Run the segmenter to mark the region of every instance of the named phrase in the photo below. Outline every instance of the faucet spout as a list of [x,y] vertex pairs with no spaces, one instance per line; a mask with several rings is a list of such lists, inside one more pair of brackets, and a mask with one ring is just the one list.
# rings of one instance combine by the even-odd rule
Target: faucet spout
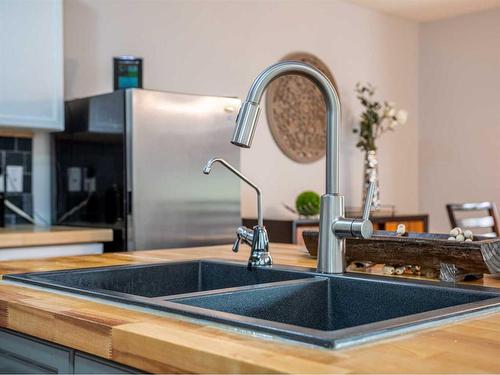
[[245,182],[254,189],[257,195],[257,207],[258,225],[263,226],[262,200],[262,191],[251,181],[244,175],[236,169],[224,159],[219,157],[214,157],[208,161],[203,171],[203,173],[207,175],[209,174],[214,163],[219,163],[224,166],[235,175]]
[[327,113],[326,184],[326,194],[339,194],[339,181],[340,165],[339,158],[340,154],[339,143],[339,133],[341,114],[341,107],[338,94],[334,87],[327,77],[317,69],[307,64],[295,61],[286,61],[272,65],[263,71],[254,81],[241,107],[236,121],[236,125],[231,142],[238,146],[247,148],[251,147],[252,142],[261,109],[260,104],[265,90],[271,82],[280,77],[289,74],[301,75],[311,80],[319,88],[323,95],[325,101]]

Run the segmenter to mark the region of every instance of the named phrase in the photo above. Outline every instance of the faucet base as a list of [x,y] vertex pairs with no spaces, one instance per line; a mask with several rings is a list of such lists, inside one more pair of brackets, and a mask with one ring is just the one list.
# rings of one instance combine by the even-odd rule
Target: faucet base
[[336,194],[326,194],[321,197],[320,218],[319,239],[317,256],[318,258],[317,272],[331,274],[345,272],[345,240],[339,237],[334,234],[332,226],[339,218],[343,218],[345,210],[344,205],[344,196]]
[[248,270],[252,269],[256,267],[267,267],[272,266],[273,261],[271,255],[268,251],[264,252],[260,251],[252,251],[252,252],[248,261]]
[[258,225],[253,227],[253,234],[252,238],[251,251],[248,263],[248,268],[250,269],[254,267],[264,267],[272,265],[272,258],[269,251],[269,241],[267,232],[265,227]]

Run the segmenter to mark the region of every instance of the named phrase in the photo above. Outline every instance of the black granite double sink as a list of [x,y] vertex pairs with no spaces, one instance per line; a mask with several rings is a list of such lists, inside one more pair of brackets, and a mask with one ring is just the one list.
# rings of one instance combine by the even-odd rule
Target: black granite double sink
[[492,288],[459,286],[431,281],[418,281],[357,274],[325,275],[305,269],[277,267],[248,270],[245,264],[227,261],[203,260],[131,266],[120,266],[74,270],[5,275],[4,279],[141,306],[191,317],[213,321],[244,329],[331,348],[339,348],[450,321],[500,308],[500,292]]

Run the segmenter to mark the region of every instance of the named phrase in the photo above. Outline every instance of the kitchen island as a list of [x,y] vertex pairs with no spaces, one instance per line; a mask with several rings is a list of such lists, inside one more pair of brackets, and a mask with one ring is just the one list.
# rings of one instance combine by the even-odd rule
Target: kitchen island
[[99,228],[60,226],[20,225],[0,227],[0,261],[26,259],[81,255],[90,254],[98,254],[103,252],[103,243],[113,241],[113,230],[105,228]]
[[[291,373],[340,372],[429,373],[500,372],[500,313],[494,313],[361,346],[339,350],[330,350],[289,341],[261,334],[255,334],[216,324],[163,313],[156,313],[135,307],[128,307],[95,299],[78,297],[53,291],[16,285],[3,281],[0,284],[0,327],[25,334],[148,372],[200,372],[205,373],[228,372],[280,372]],[[0,263],[0,274],[70,269],[130,264],[142,264],[210,258],[246,261],[248,248],[242,248],[239,254],[231,253],[231,247],[227,245],[195,248],[148,251],[4,262]],[[317,263],[304,248],[294,245],[271,244],[271,250],[276,264],[314,268]],[[500,280],[487,277],[475,283],[500,288]]]

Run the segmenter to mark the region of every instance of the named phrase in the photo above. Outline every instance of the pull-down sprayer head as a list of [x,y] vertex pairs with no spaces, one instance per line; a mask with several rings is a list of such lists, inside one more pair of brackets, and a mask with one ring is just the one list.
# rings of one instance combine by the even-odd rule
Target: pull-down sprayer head
[[259,117],[261,109],[259,104],[257,103],[245,101],[243,102],[237,117],[236,121],[236,125],[231,143],[240,147],[249,148],[251,147],[252,142]]

